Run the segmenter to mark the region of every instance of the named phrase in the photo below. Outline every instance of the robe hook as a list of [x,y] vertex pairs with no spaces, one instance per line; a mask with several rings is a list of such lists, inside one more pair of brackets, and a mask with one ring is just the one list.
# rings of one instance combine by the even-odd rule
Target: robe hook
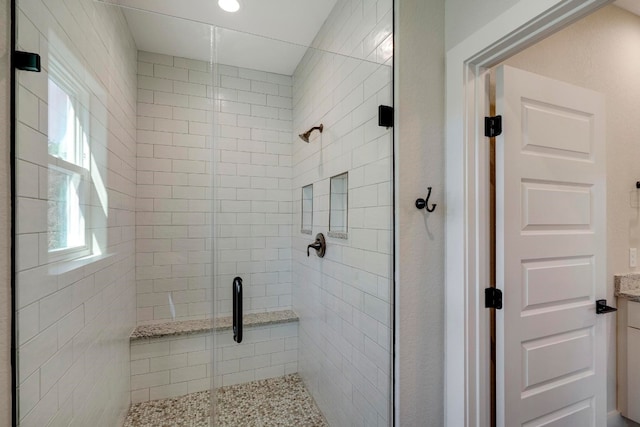
[[435,211],[437,204],[434,204],[429,207],[430,206],[428,206],[432,191],[432,187],[428,187],[428,193],[426,199],[417,199],[415,205],[418,209],[426,209],[426,211],[430,213]]

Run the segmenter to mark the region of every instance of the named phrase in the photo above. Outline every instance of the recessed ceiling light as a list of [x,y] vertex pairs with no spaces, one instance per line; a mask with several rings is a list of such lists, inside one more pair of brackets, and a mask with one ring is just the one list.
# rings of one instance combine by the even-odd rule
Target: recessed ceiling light
[[236,12],[240,9],[240,5],[238,1],[236,0],[218,0],[218,4],[220,8],[227,12]]

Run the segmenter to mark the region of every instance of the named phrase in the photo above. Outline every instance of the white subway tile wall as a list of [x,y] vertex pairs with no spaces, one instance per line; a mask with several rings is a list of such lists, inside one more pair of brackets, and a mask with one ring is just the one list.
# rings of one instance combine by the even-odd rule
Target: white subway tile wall
[[206,62],[140,51],[138,57],[137,201],[136,233],[137,321],[139,325],[177,319],[181,320],[211,318],[213,313],[212,258],[211,223],[213,206],[212,197],[213,174],[212,169],[213,100],[212,95],[213,79],[210,65]]
[[292,304],[291,245],[293,213],[291,177],[292,127],[292,77],[265,72],[217,64],[215,97],[216,101],[214,156],[215,160],[215,195],[216,277],[216,316],[228,316],[232,310],[232,283],[235,276],[243,277],[244,313],[290,309]]
[[[71,425],[115,426],[121,424],[129,405],[129,335],[135,326],[135,299],[136,97],[136,47],[122,12],[118,9],[90,0],[58,1],[20,0],[18,4],[18,49],[39,53],[42,58],[42,73],[18,72],[17,174],[18,178],[17,271],[19,421],[20,426]],[[48,114],[48,81],[54,61],[65,69],[87,97],[86,104],[90,123],[83,130],[88,139],[91,174],[88,206],[82,211],[95,255],[80,261],[52,262],[48,249],[48,204],[49,177],[48,134],[50,126]]]
[[217,316],[230,315],[232,308],[231,284],[235,276],[242,276],[244,283],[244,312],[248,313],[291,308],[291,226],[292,222],[291,181],[291,77],[217,64],[213,73],[209,63],[139,51],[138,78],[138,116],[137,285],[138,324],[155,323],[173,319],[199,319],[213,316],[212,259],[211,221],[215,214],[217,255]]
[[200,333],[187,336],[150,339],[131,343],[131,399],[133,403],[175,397],[187,394],[212,389],[212,375],[217,375],[215,386],[223,386],[276,377],[297,372],[298,323],[288,323],[279,325],[256,327],[244,331],[244,337],[241,344],[234,343],[231,331],[216,332],[216,369],[212,374],[213,336],[209,333]]
[[[390,416],[392,361],[391,333],[392,245],[392,136],[391,131],[377,125],[377,105],[392,105],[392,0],[339,0],[313,43],[319,50],[309,50],[294,73],[293,98],[293,133],[298,134],[323,122],[323,134],[313,133],[309,144],[297,140],[293,147],[293,181],[294,213],[293,264],[294,290],[293,308],[299,316],[299,371],[311,393],[331,425],[389,426]],[[348,236],[347,240],[328,237],[326,256],[322,259],[306,256],[306,245],[311,243],[308,235],[300,233],[300,187],[314,183],[314,216],[313,233],[329,231],[330,177],[348,172]]]

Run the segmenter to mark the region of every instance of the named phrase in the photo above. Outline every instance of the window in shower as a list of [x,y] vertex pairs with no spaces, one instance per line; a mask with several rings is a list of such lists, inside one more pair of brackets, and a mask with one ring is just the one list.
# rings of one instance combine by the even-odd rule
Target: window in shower
[[85,216],[89,175],[88,143],[89,113],[87,108],[89,96],[70,71],[52,59],[48,85],[48,176],[46,181],[47,201],[47,250],[51,261],[69,259],[89,254],[90,249]]
[[302,211],[301,232],[305,234],[312,234],[313,222],[313,183],[302,188]]
[[337,238],[347,238],[348,212],[348,173],[345,173],[335,176],[330,179],[330,207],[329,230],[329,236]]

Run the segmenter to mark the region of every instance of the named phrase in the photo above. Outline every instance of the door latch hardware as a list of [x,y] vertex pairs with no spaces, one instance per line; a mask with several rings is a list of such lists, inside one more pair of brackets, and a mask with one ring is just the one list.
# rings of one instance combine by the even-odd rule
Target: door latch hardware
[[491,138],[502,134],[502,116],[500,115],[490,117],[485,117],[485,136]]
[[596,314],[604,314],[614,312],[618,311],[617,310],[617,308],[607,306],[607,302],[606,299],[601,299],[596,301]]
[[499,310],[503,308],[503,295],[501,290],[496,288],[485,288],[485,308],[494,308]]

